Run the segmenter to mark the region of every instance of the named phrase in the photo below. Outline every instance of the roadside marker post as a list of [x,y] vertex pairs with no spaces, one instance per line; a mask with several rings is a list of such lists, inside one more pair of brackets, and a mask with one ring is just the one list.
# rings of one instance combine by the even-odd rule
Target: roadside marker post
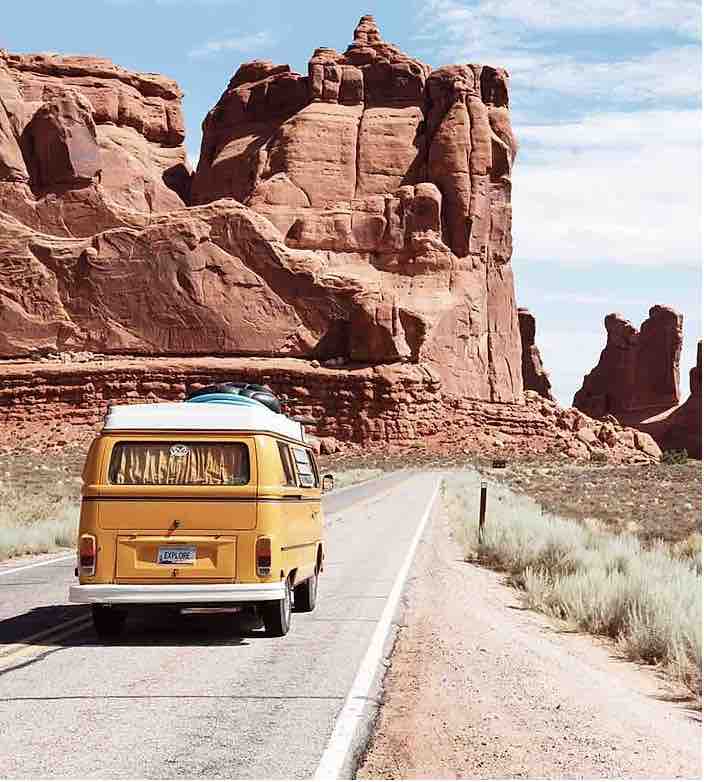
[[480,546],[483,542],[486,511],[487,489],[487,483],[483,480],[480,485],[480,500],[479,523],[479,529],[478,538]]

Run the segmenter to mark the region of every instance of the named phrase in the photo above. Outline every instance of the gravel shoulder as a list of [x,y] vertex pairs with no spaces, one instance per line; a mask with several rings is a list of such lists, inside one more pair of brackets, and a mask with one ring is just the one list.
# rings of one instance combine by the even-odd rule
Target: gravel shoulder
[[357,774],[359,778],[701,778],[701,715],[654,672],[615,658],[613,647],[585,635],[565,632],[544,616],[522,609],[518,592],[504,585],[501,575],[463,561],[462,550],[444,513],[438,513],[418,551],[404,600],[406,609],[384,686],[384,698],[373,735]]

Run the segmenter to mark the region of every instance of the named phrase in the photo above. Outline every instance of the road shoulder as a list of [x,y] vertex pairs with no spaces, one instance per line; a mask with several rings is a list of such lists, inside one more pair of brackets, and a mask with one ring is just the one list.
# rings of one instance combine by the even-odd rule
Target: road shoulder
[[359,778],[616,777],[701,777],[701,716],[669,698],[665,685],[654,673],[613,657],[613,647],[581,634],[560,632],[548,618],[522,609],[518,592],[504,585],[500,575],[465,562],[443,511],[437,513],[419,548],[404,599],[406,608],[384,687],[383,702],[372,737],[357,774]]

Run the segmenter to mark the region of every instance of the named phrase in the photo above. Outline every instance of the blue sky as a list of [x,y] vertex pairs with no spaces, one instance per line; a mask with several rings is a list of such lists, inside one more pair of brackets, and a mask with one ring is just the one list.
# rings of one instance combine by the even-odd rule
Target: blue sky
[[669,304],[685,314],[682,397],[688,395],[687,376],[701,332],[701,123],[701,18],[697,0],[523,0],[415,0],[376,2],[253,2],[246,0],[36,0],[4,7],[0,46],[9,50],[93,54],[109,58],[127,68],[165,73],[183,88],[189,156],[197,160],[202,120],[242,60],[269,58],[303,72],[314,47],[326,45],[343,51],[361,14],[374,13],[386,39],[435,66],[453,62],[480,62],[507,67],[511,74],[513,124],[521,145],[514,173],[514,265],[519,305],[531,307],[538,321],[537,339],[559,400],[567,405],[604,345],[603,315],[618,310],[639,326],[652,303]]

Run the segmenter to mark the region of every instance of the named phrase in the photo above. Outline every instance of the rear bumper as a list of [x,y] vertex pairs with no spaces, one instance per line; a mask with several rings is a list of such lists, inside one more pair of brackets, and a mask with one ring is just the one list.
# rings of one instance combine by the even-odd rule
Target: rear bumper
[[265,602],[283,599],[285,595],[285,587],[283,582],[258,584],[167,584],[96,584],[72,585],[69,590],[69,601],[75,603],[130,604],[154,604],[183,603],[192,604],[205,603],[209,604],[218,603],[228,604]]

